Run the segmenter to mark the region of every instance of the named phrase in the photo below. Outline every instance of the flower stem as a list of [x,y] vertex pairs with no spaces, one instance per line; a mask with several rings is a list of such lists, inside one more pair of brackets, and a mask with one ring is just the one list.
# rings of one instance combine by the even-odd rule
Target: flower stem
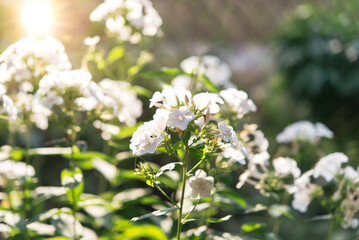
[[[72,199],[72,206],[73,224],[73,239],[76,240],[77,240],[76,225],[76,218],[77,204],[75,200],[75,189],[73,188],[71,189]],[[73,142],[71,142],[71,153],[69,163],[69,167],[72,169],[74,169],[74,153]]]
[[333,214],[331,222],[327,236],[327,240],[331,240],[332,239],[332,235],[335,224],[336,214],[336,210],[334,214]]
[[189,150],[187,146],[186,148],[186,152],[183,160],[182,173],[182,190],[180,204],[178,220],[177,235],[177,240],[180,240],[180,237],[183,224],[182,221],[183,202],[184,202],[185,189],[187,178],[187,166],[188,156]]
[[[28,190],[27,184],[28,180],[28,176],[27,171],[28,173],[28,167],[30,163],[30,156],[29,151],[31,144],[31,124],[28,124],[26,134],[26,139],[25,158],[25,164],[26,162],[25,169],[24,179],[23,192],[23,209],[25,222],[28,218],[28,194],[27,190]],[[27,227],[25,223],[25,238],[28,239],[29,239]]]

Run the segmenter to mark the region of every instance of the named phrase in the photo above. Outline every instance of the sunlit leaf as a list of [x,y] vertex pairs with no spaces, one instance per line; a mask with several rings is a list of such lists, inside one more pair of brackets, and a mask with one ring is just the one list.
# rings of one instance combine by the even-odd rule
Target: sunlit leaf
[[231,215],[227,215],[227,216],[220,218],[207,218],[191,219],[187,219],[184,221],[182,222],[184,223],[198,221],[205,221],[211,223],[218,223],[222,222],[227,221],[233,216]]
[[263,211],[268,209],[269,208],[261,204],[256,204],[255,207],[247,209],[245,212],[246,214],[256,212]]
[[62,185],[66,188],[66,192],[69,202],[75,205],[76,206],[81,194],[83,191],[84,184],[82,171],[77,167],[73,169],[64,169],[61,173],[61,181]]
[[243,224],[241,228],[242,231],[246,232],[250,232],[254,231],[263,227],[264,226],[260,223],[246,223],[248,224]]
[[219,92],[218,88],[214,85],[208,77],[204,75],[200,75],[199,78],[210,92],[217,93]]
[[107,60],[107,62],[111,64],[112,63],[120,59],[124,56],[125,52],[125,49],[121,46],[117,46],[113,48],[112,48],[108,55]]
[[132,86],[128,89],[134,91],[137,95],[144,96],[149,98],[152,97],[153,93],[153,92],[145,88],[138,86]]
[[141,74],[142,77],[149,78],[158,77],[169,76],[173,77],[178,75],[183,74],[183,71],[177,68],[162,68],[161,70],[151,71],[146,71],[146,72]]
[[179,162],[173,162],[175,163],[170,163],[165,165],[159,169],[156,175],[156,177],[158,177],[162,175],[166,172],[174,170],[176,167],[177,166],[183,165],[183,163]]
[[113,183],[115,181],[118,174],[118,170],[117,167],[110,163],[102,159],[98,158],[94,158],[93,160],[92,158],[92,164],[94,168],[95,169],[99,171],[110,183]]
[[154,225],[143,225],[137,226],[133,225],[131,226],[127,226],[122,234],[116,236],[116,239],[142,239],[161,240],[168,240],[168,238],[163,232],[160,228]]
[[145,219],[150,217],[154,217],[161,216],[166,214],[177,210],[178,209],[180,208],[177,207],[173,207],[175,208],[170,208],[158,210],[144,215],[139,217],[135,217],[130,220],[130,222],[134,222]]

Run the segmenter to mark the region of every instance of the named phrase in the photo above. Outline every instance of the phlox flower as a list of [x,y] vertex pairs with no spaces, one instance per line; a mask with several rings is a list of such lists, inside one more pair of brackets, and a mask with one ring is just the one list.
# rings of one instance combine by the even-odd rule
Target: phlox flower
[[314,124],[308,121],[299,121],[294,123],[287,126],[281,133],[277,135],[276,140],[279,143],[288,143],[295,140],[300,140],[305,141],[314,142],[318,141],[321,137],[329,138],[333,138],[333,132],[328,129],[324,124],[320,123],[316,123]]
[[188,73],[199,74],[199,75],[204,74],[210,79],[212,83],[218,86],[225,86],[230,84],[230,79],[232,74],[229,66],[216,56],[208,55],[203,56],[193,56],[186,59],[181,62],[181,67],[184,71]]
[[218,94],[205,92],[206,93],[202,93],[196,94],[193,98],[193,100],[196,106],[197,106],[201,109],[206,109],[206,113],[209,111],[210,114],[214,114],[219,112],[220,108],[218,104],[222,104],[224,103],[222,98],[221,98],[217,95]]
[[164,131],[166,127],[166,123],[168,119],[168,112],[162,109],[158,109],[152,121],[146,122],[142,125],[134,132],[132,137],[130,141],[130,148],[133,152],[134,155],[139,155],[147,153],[154,153],[158,146],[162,141],[164,139],[164,135],[163,131]]
[[106,0],[96,7],[90,14],[90,20],[94,22],[105,21],[106,26],[109,31],[117,35],[118,38],[123,41],[128,41],[134,44],[138,43],[141,39],[142,35],[153,36],[160,33],[160,27],[162,24],[162,20],[155,9],[154,9],[150,0]]
[[297,163],[294,159],[288,158],[280,157],[273,160],[273,164],[275,171],[278,176],[284,176],[290,174],[292,174],[294,178],[296,178],[300,176],[301,172],[299,168],[297,167]]
[[6,95],[2,95],[3,107],[4,105],[5,110],[8,114],[9,115],[11,120],[15,121],[18,117],[18,113],[17,109],[14,105],[14,103],[11,98]]
[[330,182],[340,170],[341,168],[341,164],[346,162],[348,161],[348,157],[344,154],[339,152],[336,152],[328,155],[320,159],[316,166],[315,166],[313,175],[316,179],[320,176],[324,177],[324,179],[328,182]]
[[287,187],[288,192],[293,195],[292,207],[297,210],[301,212],[306,212],[309,205],[312,199],[312,194],[314,190],[315,186],[315,185],[311,183],[310,177],[314,174],[312,170],[305,173],[294,181],[294,185],[290,186]]
[[220,147],[222,147],[222,151],[220,154],[222,157],[227,158],[229,159],[228,163],[235,162],[237,162],[244,165],[245,163],[245,155],[244,157],[245,152],[243,152],[243,148],[240,144],[239,146],[240,148],[238,151],[238,146],[234,147],[232,147],[232,145],[228,143],[229,144],[224,144]]
[[174,108],[172,112],[169,115],[168,121],[167,122],[167,126],[172,127],[177,127],[182,130],[185,130],[187,127],[188,123],[194,119],[195,118],[195,114],[191,111],[190,111],[188,107],[184,106],[179,107],[181,108]]
[[248,99],[248,94],[243,91],[238,90],[234,88],[230,88],[220,91],[220,95],[232,110],[237,113],[237,118],[241,118],[246,114],[249,112],[254,112],[257,110],[256,106],[251,99]]
[[222,121],[218,123],[218,126],[221,133],[220,137],[225,141],[228,142],[230,142],[232,146],[236,146],[236,145],[240,144],[240,143],[236,134],[232,127],[227,125],[228,124],[224,121]]
[[193,198],[204,198],[209,197],[211,196],[211,192],[214,185],[214,178],[209,176],[208,178],[207,175],[203,170],[197,170],[194,177],[189,178],[190,193],[190,197]]
[[179,104],[182,105],[186,105],[186,103],[191,101],[192,97],[192,96],[191,92],[187,90],[183,87],[174,87],[168,86],[164,88],[162,92],[156,91],[153,96],[150,100],[150,106],[148,107],[152,107],[161,102],[164,108],[170,111],[171,109],[175,107]]

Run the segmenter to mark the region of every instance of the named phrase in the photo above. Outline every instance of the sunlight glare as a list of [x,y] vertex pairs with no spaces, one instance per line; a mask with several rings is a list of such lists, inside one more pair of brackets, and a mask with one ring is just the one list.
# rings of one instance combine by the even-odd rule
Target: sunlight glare
[[23,0],[20,9],[20,14],[21,22],[23,26],[24,30],[27,34],[39,35],[43,36],[44,35],[51,35],[53,27],[53,14],[52,9],[51,0]]

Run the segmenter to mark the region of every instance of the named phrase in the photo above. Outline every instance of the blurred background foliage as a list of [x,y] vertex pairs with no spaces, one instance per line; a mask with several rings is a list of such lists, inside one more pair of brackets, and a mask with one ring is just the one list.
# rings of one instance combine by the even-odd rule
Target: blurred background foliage
[[[359,4],[357,0],[308,1],[292,0],[246,0],[242,1],[234,0],[217,1],[199,0],[154,0],[153,3],[163,20],[163,37],[144,41],[138,46],[124,45],[127,62],[135,62],[140,48],[153,53],[153,61],[145,66],[142,71],[158,69],[162,67],[178,67],[182,60],[192,55],[205,54],[217,55],[229,64],[233,72],[232,80],[241,89],[247,91],[258,107],[258,112],[252,115],[270,142],[270,152],[273,157],[278,149],[275,143],[275,137],[287,124],[304,119],[323,122],[335,133],[334,141],[323,141],[323,147],[328,152],[341,151],[347,154],[354,167],[358,167],[359,145],[359,111],[359,22],[358,18]],[[75,157],[78,165],[85,169],[84,175],[86,180],[84,192],[97,194],[96,189],[109,189],[102,197],[110,202],[115,193],[138,187],[144,188],[144,180],[133,174],[134,161],[125,152],[129,150],[126,145],[110,149],[98,135],[95,139],[96,130],[92,129],[82,134],[86,147],[89,151],[106,149],[111,158],[101,156],[121,169],[119,176],[111,183],[107,183],[103,174],[93,170],[92,160],[94,155],[79,154]],[[87,16],[102,0],[53,0],[56,7],[54,36],[63,42],[74,68],[81,67],[81,58],[88,49],[82,44],[85,37],[99,34],[106,39],[99,24],[91,24]],[[122,232],[122,238],[131,237],[134,231],[140,234],[153,233],[148,239],[165,239],[163,232],[153,225],[147,225],[124,227],[128,223],[126,219],[149,212],[151,204],[164,204],[156,198],[147,197],[148,192],[141,192],[136,200],[120,196],[121,204],[114,222],[110,223],[104,217],[103,222],[89,223],[100,232],[106,232],[111,223],[113,232]],[[306,214],[293,213],[296,223],[296,228],[290,218],[282,221],[281,239],[322,239],[326,232],[329,223],[325,221],[316,221],[308,222],[308,216],[320,215],[324,211],[314,203]],[[18,11],[21,1],[7,0],[0,0],[0,51],[4,50],[7,46],[22,37],[23,33],[18,18]],[[42,170],[38,176],[43,185],[60,186],[60,169],[65,168],[65,160],[60,156],[46,157],[40,156],[36,166]],[[234,219],[216,226],[224,231],[233,232],[238,231],[240,225],[250,222],[263,221],[263,212],[246,215],[237,209],[233,209]],[[263,229],[275,227],[275,223],[268,222],[261,225],[249,225],[241,231],[258,239],[272,239],[264,234]],[[42,146],[44,142],[61,137],[57,129],[49,129],[45,136],[37,129],[33,135],[32,147]],[[267,206],[274,199],[265,199],[248,187],[244,189],[238,199],[246,198],[248,204],[262,203]],[[160,87],[154,79],[145,78],[139,75],[132,81],[154,92]],[[116,70],[129,63],[121,61],[110,66],[110,70],[120,79],[127,77]],[[229,185],[235,186],[238,175],[226,174],[222,180]],[[100,80],[105,76],[95,63],[92,63],[94,79]],[[311,159],[311,152],[316,150],[308,147],[301,158],[312,163],[318,159]],[[349,239],[350,233],[338,230],[334,239]],[[101,46],[104,53],[117,43],[109,41],[107,46]],[[6,137],[6,122],[1,124],[1,133]],[[141,120],[147,120],[152,113],[145,112]],[[148,97],[142,96],[145,109],[148,105]],[[168,159],[156,156],[158,162],[169,162]],[[19,135],[18,144],[24,146],[23,136]],[[2,138],[1,143],[6,144],[6,139]],[[140,208],[135,209],[138,204],[142,204]],[[160,78],[164,82],[171,80]],[[168,185],[174,180],[168,179]],[[127,138],[126,134],[119,140]],[[58,206],[54,201],[51,205]]]

